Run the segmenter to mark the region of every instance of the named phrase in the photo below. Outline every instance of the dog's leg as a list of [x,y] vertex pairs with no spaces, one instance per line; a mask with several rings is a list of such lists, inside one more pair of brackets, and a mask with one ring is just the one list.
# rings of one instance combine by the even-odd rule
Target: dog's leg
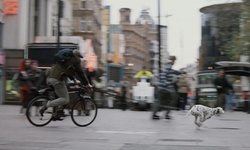
[[198,115],[195,115],[195,121],[194,122],[199,128],[201,124],[198,122],[197,123],[198,119]]
[[200,123],[204,122],[205,121],[205,117],[204,113],[200,113]]

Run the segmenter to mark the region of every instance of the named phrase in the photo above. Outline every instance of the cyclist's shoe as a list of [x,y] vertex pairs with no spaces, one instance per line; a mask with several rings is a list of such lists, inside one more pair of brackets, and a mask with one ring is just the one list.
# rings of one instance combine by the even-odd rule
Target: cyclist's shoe
[[61,117],[65,117],[65,114],[63,110],[58,110],[57,113],[57,115]]
[[52,120],[55,121],[60,121],[65,120],[58,115],[56,114],[52,116]]
[[59,110],[53,115],[52,120],[55,121],[60,121],[65,120],[61,117],[65,117],[64,111],[63,110]]
[[45,103],[39,111],[40,115],[43,116],[43,114],[45,111],[46,109],[47,111],[46,101]]

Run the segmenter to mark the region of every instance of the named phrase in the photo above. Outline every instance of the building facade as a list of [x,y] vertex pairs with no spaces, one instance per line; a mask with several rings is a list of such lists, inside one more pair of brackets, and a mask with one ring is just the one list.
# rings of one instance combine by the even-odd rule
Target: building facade
[[[58,0],[11,0],[11,1],[6,0],[4,4],[6,9],[4,9],[5,13],[5,21],[6,26],[3,30],[3,47],[6,58],[6,62],[4,66],[4,74],[5,72],[4,80],[6,87],[4,87],[5,93],[5,102],[12,103],[16,103],[18,100],[18,93],[13,92],[13,88],[11,85],[12,79],[19,65],[20,60],[27,56],[27,52],[26,48],[28,43],[41,42],[35,37],[41,37],[52,36],[56,37],[57,33]],[[64,35],[66,36],[71,35],[72,29],[72,9],[71,0],[61,0],[61,10],[62,8],[60,27],[61,25],[61,30],[60,35]],[[10,8],[9,10],[6,8]]]
[[233,37],[233,33],[235,32],[239,32],[240,26],[240,3],[226,3],[222,4],[218,4],[204,7],[199,10],[202,14],[202,35],[201,56],[202,64],[201,66],[202,70],[211,69],[215,68],[215,62],[225,60],[230,60],[225,54],[225,52],[223,52],[223,47],[226,43],[231,41]]
[[157,41],[157,29],[152,18],[150,17],[149,13],[147,9],[142,10],[141,14],[136,21],[135,24],[131,24],[130,17],[131,10],[128,8],[121,8],[120,11],[120,24],[122,27],[122,33],[124,34],[126,46],[125,47],[124,57],[125,61],[124,74],[130,78],[132,82],[136,82],[135,80],[133,81],[133,76],[144,68],[148,70],[152,71],[153,65],[152,60],[151,62],[152,54],[150,50],[151,48],[150,44],[152,44],[151,41]]
[[122,32],[122,30],[121,25],[112,25],[112,23],[109,27],[109,40],[110,48],[107,54],[107,65],[106,63],[107,69],[107,83],[109,83],[110,82],[115,84],[115,86],[119,86],[120,84],[120,82],[121,80],[122,82],[124,70],[123,72],[124,66],[124,59],[123,55],[125,50],[125,38]]
[[[84,40],[89,39],[91,39],[95,54],[96,54],[98,58],[103,58],[102,57],[102,45],[101,41],[102,35],[102,20],[103,14],[102,16],[103,9],[101,0],[71,0],[73,8],[73,26],[72,35],[79,36],[83,37]],[[103,67],[104,65],[101,59],[98,59],[98,67]]]

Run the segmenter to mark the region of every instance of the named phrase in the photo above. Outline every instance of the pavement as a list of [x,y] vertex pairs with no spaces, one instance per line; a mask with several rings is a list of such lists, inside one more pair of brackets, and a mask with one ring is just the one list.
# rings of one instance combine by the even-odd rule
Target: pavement
[[205,126],[198,128],[193,124],[194,120],[193,116],[189,116],[185,117],[186,113],[181,111],[173,111],[172,114],[173,120],[152,120],[150,111],[123,111],[116,109],[99,109],[97,118],[89,127],[78,127],[72,123],[70,116],[64,119],[66,120],[53,122],[44,127],[35,127],[31,125],[23,114],[19,114],[20,110],[20,106],[6,105],[0,105],[0,150],[250,150],[250,115],[243,112],[227,112],[220,116],[215,116],[205,122]]

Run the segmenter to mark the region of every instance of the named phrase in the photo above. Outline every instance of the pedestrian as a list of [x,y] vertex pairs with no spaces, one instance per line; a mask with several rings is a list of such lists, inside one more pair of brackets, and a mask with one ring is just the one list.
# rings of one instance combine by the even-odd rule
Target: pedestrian
[[20,61],[19,67],[19,71],[17,79],[19,83],[19,91],[20,95],[21,107],[20,113],[23,113],[23,109],[25,109],[26,108],[28,103],[30,99],[29,98],[29,93],[28,95],[30,88],[30,83],[28,79],[29,79],[27,71],[28,73],[29,69],[30,71],[31,61],[30,59],[24,59]]
[[187,104],[188,92],[192,91],[190,89],[190,85],[188,79],[187,73],[185,72],[183,72],[182,75],[180,75],[177,79],[177,85],[178,89],[177,87],[178,92],[180,107],[180,109],[185,110],[185,108]]
[[197,87],[195,90],[195,105],[201,104],[199,102],[200,97],[199,96],[199,89]]
[[156,90],[155,93],[156,99],[154,103],[153,110],[152,119],[160,119],[160,118],[157,114],[157,113],[160,109],[161,108],[165,108],[166,112],[165,117],[165,119],[171,119],[170,115],[169,115],[172,108],[175,107],[176,107],[177,99],[177,92],[175,86],[176,81],[176,77],[178,74],[178,72],[172,69],[172,67],[174,64],[176,60],[176,57],[174,56],[170,56],[169,62],[164,65],[164,69],[162,71],[159,76],[158,82],[156,86]]
[[128,99],[126,98],[129,98],[129,94],[131,86],[131,83],[129,81],[129,77],[127,76],[125,76],[123,80],[120,82],[121,88],[121,95],[120,104],[120,108],[125,111],[127,108],[127,101]]
[[250,113],[249,102],[249,98],[248,93],[249,91],[245,89],[243,89],[242,94],[242,98],[244,101],[244,106],[243,111],[249,113]]
[[226,110],[233,111],[235,108],[234,98],[234,94],[233,90],[229,89],[228,92],[228,94],[226,96]]
[[218,77],[214,80],[214,84],[217,90],[217,98],[216,107],[220,107],[224,109],[223,110],[225,109],[226,97],[227,93],[228,94],[229,90],[233,90],[233,87],[232,86],[228,81],[225,76],[224,70],[222,69],[220,69],[218,73]]
[[27,70],[27,74],[29,79],[29,83],[30,87],[29,92],[29,101],[36,97],[37,95],[38,97],[38,89],[42,88],[44,85],[41,84],[42,81],[40,80],[43,80],[43,76],[42,75],[43,71],[42,70],[38,68],[38,61],[34,60],[33,61],[32,59],[30,68],[31,69]]

